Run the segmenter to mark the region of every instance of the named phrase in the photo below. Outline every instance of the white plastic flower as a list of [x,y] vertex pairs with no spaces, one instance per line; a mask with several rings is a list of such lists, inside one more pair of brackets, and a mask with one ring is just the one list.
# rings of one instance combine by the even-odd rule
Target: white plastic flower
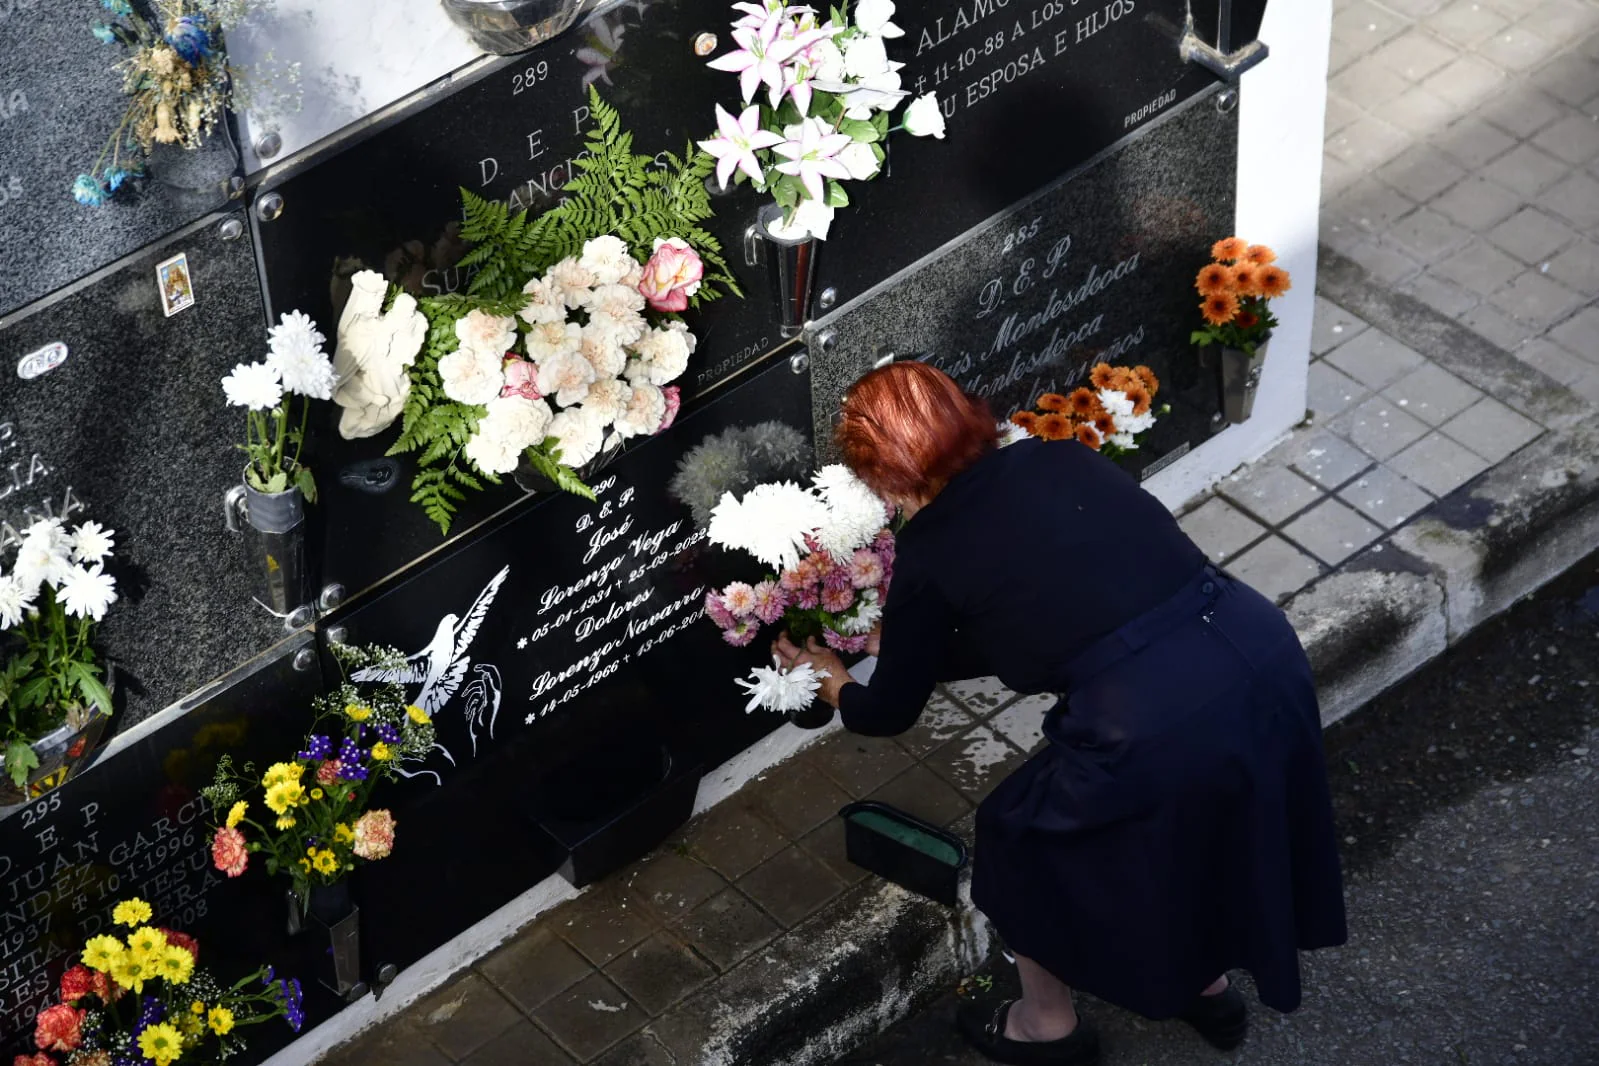
[[858,0],[854,12],[856,25],[865,33],[891,39],[903,36],[904,30],[890,22],[895,12],[895,4],[890,0]]
[[543,278],[535,278],[524,286],[523,293],[528,297],[526,305],[517,313],[528,324],[564,322],[568,311],[564,288],[548,274]]
[[869,79],[889,71],[889,60],[883,38],[868,34],[847,41],[843,47],[845,72],[847,77],[858,79]]
[[627,361],[627,354],[622,344],[617,340],[615,331],[600,326],[590,325],[582,328],[579,351],[594,369],[598,379],[613,378],[621,375]]
[[853,615],[839,619],[838,629],[847,636],[869,633],[882,617],[883,611],[877,590],[873,587],[858,593],[856,606]]
[[869,143],[853,142],[838,154],[837,159],[849,172],[849,178],[856,180],[870,180],[880,171],[881,164]]
[[18,574],[0,576],[0,630],[8,629],[20,623],[26,613],[34,607],[38,591],[38,585],[26,583]]
[[826,240],[836,209],[826,205],[822,200],[804,199],[795,211],[792,221],[785,225],[781,220],[767,227],[772,235],[784,240],[797,240],[811,236],[821,240]]
[[840,561],[846,560],[856,550],[869,544],[882,529],[886,518],[886,505],[843,464],[832,464],[815,474],[814,485],[825,505],[826,517],[816,530],[815,536],[819,547]]
[[809,706],[820,689],[822,677],[829,676],[827,670],[819,671],[809,663],[802,663],[786,671],[776,667],[759,667],[752,669],[748,679],[737,679],[735,683],[751,696],[745,711],[750,714],[758,708],[783,713],[801,710]]
[[[525,345],[529,359],[541,365],[552,358],[577,352],[582,338],[582,327],[574,322],[568,322],[563,319],[532,325],[525,335]],[[549,392],[541,386],[541,391]]]
[[944,115],[935,93],[928,93],[913,100],[904,112],[902,123],[906,131],[912,135],[921,137],[930,136],[936,139],[944,139],[946,129]]
[[221,380],[228,404],[244,407],[250,410],[268,410],[277,407],[283,397],[283,388],[279,370],[268,363],[237,364],[231,373]]
[[561,462],[570,466],[579,467],[597,457],[603,442],[606,420],[586,405],[566,409],[556,414],[548,427],[548,436],[556,437]]
[[625,382],[616,378],[601,378],[590,385],[588,394],[582,402],[582,407],[590,412],[602,427],[614,423],[628,405],[632,395],[632,388]]
[[440,358],[437,369],[447,398],[463,404],[482,405],[499,396],[504,384],[501,355],[489,350],[465,346]]
[[575,346],[570,350],[560,351],[538,360],[538,388],[544,395],[554,397],[556,403],[563,407],[581,403],[587,396],[590,386],[595,380],[594,368],[576,351]]
[[493,398],[486,406],[486,415],[479,423],[478,432],[503,438],[507,446],[519,451],[542,443],[552,420],[552,413],[548,404],[542,400],[532,400],[517,396]]
[[502,358],[516,340],[515,318],[493,315],[480,309],[475,309],[456,322],[455,331],[461,346]]
[[97,563],[90,567],[70,567],[62,582],[58,593],[61,604],[66,613],[81,618],[91,618],[97,622],[102,620],[107,610],[117,599],[114,579],[103,572],[102,565]]
[[269,353],[265,362],[278,371],[284,390],[290,393],[322,400],[331,399],[336,380],[332,362],[324,348],[325,338],[309,317],[298,311],[283,313],[279,325],[269,329]]
[[561,292],[566,305],[570,310],[586,305],[589,292],[598,282],[595,272],[584,265],[575,257],[567,257],[551,267],[546,276]]
[[511,473],[518,466],[523,449],[514,446],[507,437],[480,431],[466,443],[462,450],[463,455],[484,473],[497,476]]
[[637,358],[627,365],[628,379],[636,383],[641,379],[657,386],[664,386],[679,377],[686,370],[691,350],[688,338],[692,336],[685,330],[667,329],[652,330],[634,344],[632,351]]
[[757,485],[741,499],[725,492],[713,510],[707,536],[712,542],[724,547],[746,552],[776,571],[796,566],[805,547],[805,538],[827,520],[827,506],[812,492],[790,481]]
[[604,235],[585,242],[579,264],[593,273],[598,285],[612,285],[621,283],[638,265],[633,258],[625,242],[613,235]]
[[70,535],[72,556],[76,561],[88,563],[101,562],[112,553],[114,546],[114,530],[106,529],[95,521],[85,521]]
[[615,432],[622,438],[653,435],[659,428],[666,414],[666,398],[660,389],[646,382],[636,382],[633,386],[626,404],[614,423]]

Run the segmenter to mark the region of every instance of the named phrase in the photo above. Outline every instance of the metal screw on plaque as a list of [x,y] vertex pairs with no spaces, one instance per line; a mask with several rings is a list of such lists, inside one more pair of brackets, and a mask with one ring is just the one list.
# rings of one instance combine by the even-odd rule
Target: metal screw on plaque
[[293,609],[283,616],[285,630],[291,632],[297,631],[311,625],[316,621],[317,615],[315,607],[310,604],[303,604]]
[[347,627],[343,625],[334,625],[327,629],[325,635],[327,640],[330,644],[341,645],[346,643],[349,635]]
[[325,613],[334,610],[342,604],[347,594],[343,584],[331,583],[324,587],[319,596],[318,603],[319,610]]
[[693,50],[698,57],[710,56],[715,50],[718,44],[718,37],[713,33],[706,32],[697,35],[693,42]]
[[282,139],[278,131],[269,131],[257,140],[255,146],[256,155],[263,160],[275,157],[282,149]]
[[831,308],[836,304],[838,297],[837,289],[833,287],[826,287],[818,296],[818,305],[820,309],[827,310]]
[[351,987],[345,997],[345,1001],[352,1004],[356,1002],[367,995],[370,990],[368,986],[365,982],[358,982]]
[[830,354],[837,349],[837,339],[834,330],[826,330],[819,334],[817,339],[819,348],[823,354]]
[[1227,88],[1217,95],[1216,106],[1219,113],[1226,114],[1232,112],[1239,104],[1239,95],[1237,89]]
[[398,967],[391,963],[385,963],[378,967],[373,985],[372,992],[374,999],[380,999],[387,988],[398,976]]
[[789,363],[792,373],[798,375],[803,374],[809,369],[810,363],[810,358],[807,351],[801,350],[790,358]]
[[283,197],[275,192],[266,194],[258,199],[255,206],[256,216],[262,221],[273,221],[282,215],[285,206]]
[[1221,412],[1215,412],[1211,417],[1210,422],[1212,430],[1219,430],[1226,425],[1226,420],[1224,416]]
[[235,241],[241,238],[244,232],[244,226],[242,221],[236,217],[226,219],[218,226],[218,235],[222,241],[227,242]]
[[312,669],[317,663],[317,656],[315,650],[310,647],[304,647],[296,651],[292,660],[292,668],[298,672],[306,672]]
[[245,190],[245,179],[241,176],[235,175],[229,179],[228,186],[228,199],[233,200],[241,199]]

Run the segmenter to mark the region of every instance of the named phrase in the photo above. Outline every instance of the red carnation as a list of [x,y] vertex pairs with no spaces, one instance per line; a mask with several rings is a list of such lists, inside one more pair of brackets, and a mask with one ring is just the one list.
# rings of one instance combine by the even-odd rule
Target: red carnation
[[72,1051],[78,1048],[82,1039],[81,1027],[85,1012],[62,1002],[41,1012],[36,1019],[35,1044],[41,1050]]
[[167,944],[187,950],[197,963],[198,961],[198,942],[192,937],[183,933],[162,928],[161,932],[165,935]]
[[69,1004],[85,996],[95,992],[94,973],[80,963],[67,970],[61,977],[61,998]]

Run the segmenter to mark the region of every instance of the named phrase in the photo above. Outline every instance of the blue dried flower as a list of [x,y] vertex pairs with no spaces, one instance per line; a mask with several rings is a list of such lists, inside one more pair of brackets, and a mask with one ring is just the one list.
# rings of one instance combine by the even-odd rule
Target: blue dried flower
[[117,16],[126,17],[132,16],[133,11],[130,0],[102,0],[102,7]]
[[106,191],[100,182],[88,174],[80,174],[75,180],[72,186],[72,195],[76,201],[87,206],[100,206],[106,201]]
[[131,169],[120,167],[114,167],[107,170],[104,179],[106,185],[110,192],[115,193],[122,185],[138,176],[141,172],[136,168]]
[[192,66],[197,66],[213,52],[212,34],[206,24],[206,18],[202,15],[186,15],[178,18],[164,37],[166,41],[182,59]]
[[96,24],[91,28],[94,35],[102,44],[112,44],[116,42],[117,38],[113,30],[109,25],[103,24]]

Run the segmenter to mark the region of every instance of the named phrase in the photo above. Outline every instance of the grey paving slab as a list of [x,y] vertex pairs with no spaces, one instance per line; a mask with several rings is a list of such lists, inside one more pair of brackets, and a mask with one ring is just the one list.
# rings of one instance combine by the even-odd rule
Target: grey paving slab
[[1228,572],[1275,602],[1281,602],[1320,575],[1321,568],[1316,560],[1280,537],[1273,535],[1250,550],[1227,566]]
[[1365,322],[1318,295],[1315,301],[1311,347],[1312,356],[1320,356],[1341,344],[1352,339],[1369,328]]
[[1571,383],[1567,386],[1570,391],[1592,406],[1599,406],[1599,369],[1594,369]]
[[1419,82],[1458,57],[1458,50],[1418,28],[1412,28],[1373,51],[1372,57],[1378,64],[1412,82]]
[[1518,139],[1530,137],[1566,113],[1558,101],[1519,80],[1500,95],[1482,105],[1477,111],[1480,116]]
[[[1434,135],[1433,140],[1437,146],[1469,168],[1474,170],[1503,155],[1516,145],[1518,139],[1472,113],[1465,117],[1458,119],[1440,134]],[[1450,104],[1459,111],[1460,105],[1451,99]]]
[[1507,351],[1513,350],[1532,336],[1532,327],[1513,319],[1492,305],[1484,303],[1461,316],[1461,322],[1476,333]]
[[1492,463],[1500,462],[1541,434],[1543,428],[1489,396],[1443,425],[1441,431]]
[[990,724],[993,729],[1022,751],[1030,753],[1039,747],[1045,739],[1042,727],[1045,715],[1055,706],[1055,696],[1048,694],[1026,696],[1010,705],[994,717]]
[[1441,433],[1432,433],[1389,460],[1387,466],[1411,482],[1435,496],[1445,496],[1487,469],[1490,464],[1480,456]]
[[[1401,129],[1369,114],[1341,130],[1326,142],[1327,151],[1352,165],[1371,169],[1379,166],[1400,153],[1408,145],[1409,136]],[[1382,85],[1384,79],[1391,79],[1401,92],[1405,84],[1401,78],[1386,71],[1379,69],[1368,77],[1368,84]],[[1361,105],[1368,107],[1382,107],[1380,103]]]
[[1457,318],[1481,302],[1482,296],[1464,287],[1424,271],[1398,285],[1399,291],[1416,298],[1429,307],[1451,318]]
[[1558,51],[1558,42],[1550,40],[1520,24],[1515,24],[1509,28],[1493,35],[1479,45],[1476,53],[1509,72],[1524,72],[1549,59]]
[[1326,134],[1331,134],[1351,123],[1363,115],[1363,110],[1353,103],[1344,99],[1335,92],[1329,91],[1324,117]]
[[[1552,60],[1533,75],[1532,80],[1537,86],[1565,103],[1574,107],[1583,105],[1592,99],[1599,84],[1599,64],[1590,57],[1577,53],[1569,53]],[[1591,36],[1588,45],[1599,52],[1599,43]]]
[[1469,48],[1479,43],[1499,30],[1509,25],[1509,19],[1477,0],[1455,0],[1427,19],[1427,25],[1430,30],[1459,47]]
[[1470,406],[1482,397],[1482,392],[1436,364],[1429,361],[1383,390],[1385,396],[1396,403],[1407,413],[1432,426],[1437,426]]
[[1588,306],[1550,331],[1552,338],[1569,350],[1593,362],[1599,362],[1599,307]]
[[1420,19],[1441,9],[1448,0],[1386,0],[1393,9],[1413,19]]
[[1575,170],[1536,198],[1539,205],[1561,217],[1591,237],[1599,237],[1599,180],[1587,173]]
[[1338,492],[1338,497],[1384,527],[1391,529],[1403,523],[1433,502],[1431,495],[1387,465],[1378,465]]
[[1471,107],[1495,94],[1504,80],[1504,73],[1492,64],[1474,55],[1466,55],[1456,60],[1429,77],[1423,84],[1431,91],[1463,109]]
[[1557,121],[1538,133],[1533,139],[1534,144],[1558,158],[1573,165],[1585,164],[1599,155],[1599,125],[1591,116],[1580,113],[1572,113]]
[[1584,0],[1543,0],[1536,9],[1521,20],[1520,24],[1546,38],[1558,42],[1566,42],[1599,29],[1599,10]]
[[1329,432],[1319,431],[1308,434],[1303,440],[1295,442],[1291,450],[1291,466],[1302,475],[1309,478],[1325,489],[1332,490],[1348,481],[1371,465],[1372,461],[1370,457],[1341,438]]
[[1452,122],[1456,114],[1456,106],[1419,85],[1413,85],[1381,108],[1385,120],[1403,129],[1414,136],[1425,137]]
[[948,682],[943,686],[949,695],[975,716],[984,717],[1017,697],[1017,693],[1004,686],[996,677],[974,679]]
[[1423,269],[1423,264],[1403,252],[1372,237],[1354,244],[1344,252],[1377,279],[1396,284],[1412,277]]
[[1547,275],[1577,292],[1599,294],[1599,242],[1584,237],[1550,260]]
[[1365,396],[1368,390],[1347,375],[1328,364],[1325,360],[1318,360],[1311,365],[1309,372],[1307,404],[1311,414],[1320,423],[1338,414]]
[[1522,143],[1483,167],[1481,174],[1526,197],[1533,197],[1555,186],[1571,173],[1569,165],[1532,144]]
[[1345,373],[1367,388],[1375,389],[1384,387],[1423,363],[1423,357],[1412,349],[1378,330],[1369,330],[1329,353],[1324,360]]
[[1467,245],[1472,239],[1472,233],[1440,213],[1423,207],[1399,219],[1387,229],[1383,237],[1414,258],[1424,263],[1433,262]]
[[1524,208],[1489,231],[1486,236],[1498,247],[1527,264],[1536,264],[1547,260],[1578,239],[1577,233],[1562,221],[1534,207]]
[[1369,233],[1380,234],[1396,221],[1416,208],[1415,202],[1380,181],[1367,180],[1329,205],[1326,213],[1331,217],[1345,219]]
[[1284,535],[1328,565],[1335,566],[1373,542],[1382,534],[1383,530],[1337,499],[1329,498],[1284,527]]
[[1408,148],[1378,170],[1377,174],[1388,185],[1416,202],[1425,202],[1447,190],[1466,176],[1467,171],[1440,150],[1426,143],[1417,143]]
[[1217,487],[1218,493],[1267,524],[1278,525],[1323,496],[1322,490],[1308,480],[1294,473],[1286,467],[1263,461],[1223,480]]
[[1180,527],[1213,562],[1224,562],[1268,532],[1267,528],[1222,498],[1213,496],[1179,520]]
[[1540,331],[1546,330],[1563,320],[1585,304],[1589,298],[1580,295],[1552,280],[1538,270],[1528,270],[1499,292],[1490,297],[1490,301],[1501,310],[1517,319],[1530,324]]
[[1410,22],[1393,11],[1371,0],[1356,0],[1352,3],[1338,3],[1334,11],[1332,32],[1335,39],[1351,44],[1364,54],[1405,31]]
[[1516,357],[1528,365],[1565,386],[1569,386],[1590,374],[1596,369],[1596,364],[1583,359],[1553,340],[1545,337],[1533,339],[1515,351]]
[[1479,232],[1485,231],[1514,214],[1523,204],[1522,198],[1487,179],[1477,175],[1470,175],[1431,200],[1430,207],[1468,229]]
[[1507,285],[1525,269],[1524,264],[1484,239],[1478,237],[1456,252],[1428,268],[1431,272],[1485,297],[1498,291]]
[[1382,460],[1394,455],[1427,433],[1429,426],[1404,411],[1395,401],[1380,395],[1369,398],[1332,422],[1332,428],[1375,459]]

